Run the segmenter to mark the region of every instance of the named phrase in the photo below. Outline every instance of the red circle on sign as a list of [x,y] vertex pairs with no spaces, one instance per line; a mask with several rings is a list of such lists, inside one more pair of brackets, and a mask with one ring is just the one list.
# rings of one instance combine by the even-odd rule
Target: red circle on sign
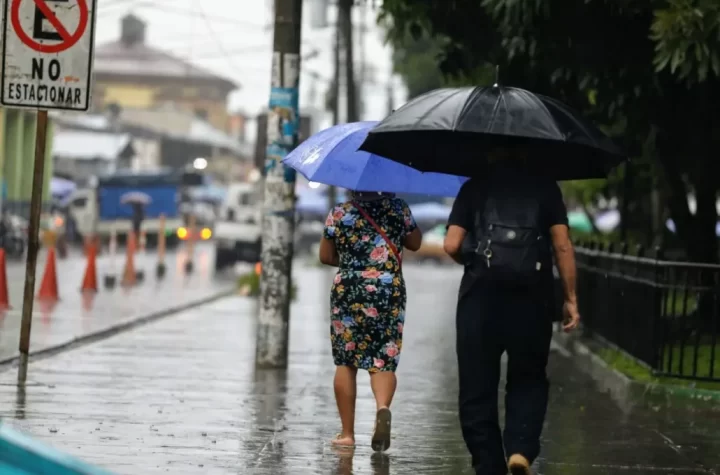
[[77,28],[75,32],[70,34],[59,21],[57,17],[44,0],[32,0],[63,39],[60,43],[51,45],[40,43],[27,34],[23,29],[21,24],[19,11],[22,0],[13,0],[11,8],[11,23],[19,39],[27,46],[36,51],[44,53],[58,53],[66,50],[76,44],[86,31],[89,14],[86,0],[77,0],[79,13],[79,20]]

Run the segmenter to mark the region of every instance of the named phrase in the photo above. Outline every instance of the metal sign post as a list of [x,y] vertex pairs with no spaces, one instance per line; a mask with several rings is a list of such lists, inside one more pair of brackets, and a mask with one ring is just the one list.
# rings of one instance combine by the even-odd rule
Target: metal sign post
[[40,216],[42,208],[42,193],[44,177],[46,143],[47,123],[47,111],[42,110],[37,113],[37,120],[34,163],[29,226],[28,232],[29,238],[26,263],[26,275],[24,288],[20,340],[19,344],[20,358],[18,380],[22,382],[26,381],[32,319],[36,269],[37,265],[37,256],[39,248],[39,232]]
[[88,111],[90,104],[96,0],[4,0],[2,6],[2,75],[0,79],[0,104],[6,107],[32,109],[37,110],[34,165],[28,236],[28,246],[19,348],[20,354],[19,381],[24,382],[26,378],[31,334],[36,267],[39,244],[39,230],[45,167],[46,144],[48,125],[48,110]]

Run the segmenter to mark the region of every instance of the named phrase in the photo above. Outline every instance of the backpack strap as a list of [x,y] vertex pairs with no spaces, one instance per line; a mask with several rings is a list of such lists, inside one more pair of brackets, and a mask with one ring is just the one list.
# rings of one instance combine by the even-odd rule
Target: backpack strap
[[480,183],[475,192],[475,200],[474,227],[473,231],[475,242],[475,253],[479,252],[480,241],[485,232],[486,224],[486,211],[487,205],[491,198],[488,189],[489,183],[486,181]]
[[353,201],[352,204],[368,222],[379,234],[385,241],[389,248],[392,253],[395,257],[398,262],[399,267],[402,268],[402,258],[398,250],[397,246],[392,242],[384,231],[372,218],[357,202],[358,201]]

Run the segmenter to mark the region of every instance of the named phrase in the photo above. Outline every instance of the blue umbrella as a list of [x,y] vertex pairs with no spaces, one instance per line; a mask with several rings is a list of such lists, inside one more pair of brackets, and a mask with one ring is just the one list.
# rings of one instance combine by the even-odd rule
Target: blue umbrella
[[72,181],[66,179],[55,177],[51,177],[50,187],[51,195],[53,196],[62,198],[67,196],[73,192],[77,188],[76,184]]
[[378,122],[358,122],[339,125],[324,130],[312,136],[300,145],[283,160],[285,164],[295,169],[311,181],[359,191],[368,191],[410,193],[455,197],[466,178],[457,176],[435,173],[423,173],[411,168],[373,154],[357,150],[373,127]]

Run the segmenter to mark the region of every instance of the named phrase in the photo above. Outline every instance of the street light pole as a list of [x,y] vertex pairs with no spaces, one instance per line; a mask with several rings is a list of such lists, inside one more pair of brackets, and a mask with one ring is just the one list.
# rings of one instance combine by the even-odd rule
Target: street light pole
[[[340,122],[340,66],[340,33],[339,24],[336,20],[335,29],[334,54],[334,75],[332,85],[332,94],[333,98],[332,107],[332,117],[333,125],[338,125]],[[328,207],[332,210],[337,203],[337,188],[331,184],[328,188]]]
[[354,69],[354,55],[353,34],[352,11],[354,0],[339,0],[338,26],[340,30],[341,42],[344,49],[344,56],[345,62],[344,67],[346,92],[347,110],[346,122],[355,122],[359,120],[358,107],[358,99],[356,89],[356,81]]
[[299,114],[298,108],[302,7],[302,0],[275,0],[274,41],[272,63],[271,90],[267,123],[267,135],[268,145],[266,151],[262,230],[262,270],[260,282],[260,309],[257,327],[256,368],[286,368],[288,360],[289,319],[292,281],[291,277],[295,218],[295,171],[280,162],[298,144]]

